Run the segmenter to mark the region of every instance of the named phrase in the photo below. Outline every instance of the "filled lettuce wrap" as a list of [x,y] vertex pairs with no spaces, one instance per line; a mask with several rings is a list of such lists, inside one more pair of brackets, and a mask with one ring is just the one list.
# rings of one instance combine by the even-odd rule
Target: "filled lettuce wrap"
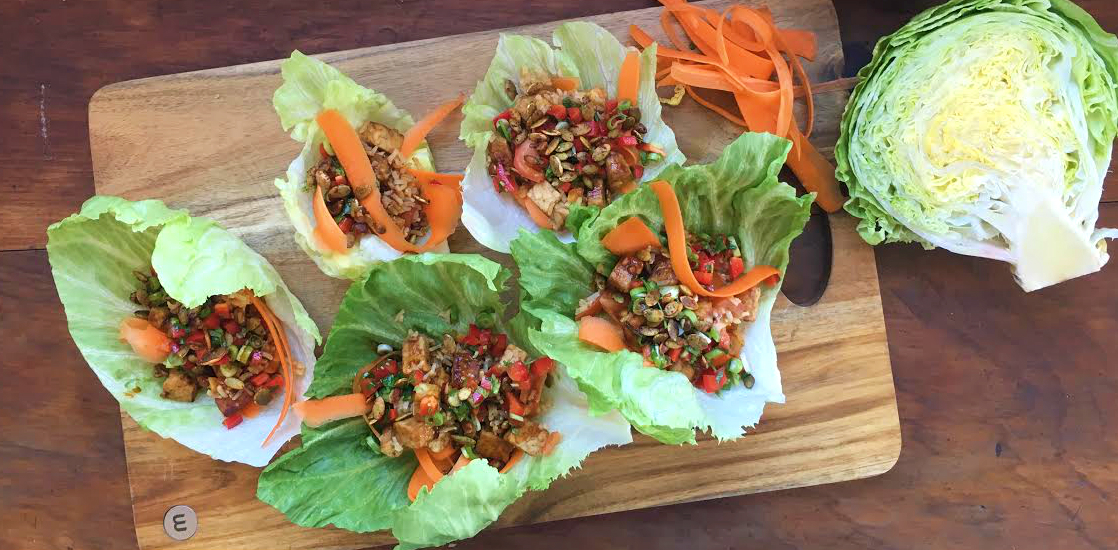
[[259,479],[257,496],[302,526],[335,526],[357,532],[391,529],[403,548],[433,546],[472,536],[495,520],[505,508],[529,489],[540,490],[579,465],[594,449],[631,442],[630,425],[617,413],[591,417],[588,402],[562,366],[517,336],[516,320],[506,323],[500,294],[511,274],[500,265],[476,255],[423,254],[376,265],[364,280],[354,283],[343,300],[307,396],[297,411],[304,420],[303,445],[271,463]]
[[586,217],[642,183],[653,180],[667,164],[684,162],[671,129],[661,120],[661,107],[655,90],[656,52],[654,44],[642,53],[622,45],[609,31],[591,23],[573,22],[560,25],[553,34],[554,49],[543,41],[526,36],[502,34],[490,68],[464,106],[460,136],[474,152],[463,182],[463,223],[478,242],[494,250],[507,253],[519,230],[554,229],[569,238],[566,228],[575,228]]
[[794,189],[776,178],[791,144],[770,134],[746,133],[729,145],[717,161],[709,165],[669,166],[659,175],[660,180],[622,197],[580,227],[575,244],[562,243],[552,232],[523,232],[512,244],[512,254],[521,271],[522,309],[538,320],[528,332],[530,341],[544,354],[568,365],[568,371],[589,398],[592,413],[618,409],[638,430],[666,443],[694,442],[696,428],[723,440],[737,438],[758,421],[766,402],[784,402],[769,318],[788,259],[790,242],[803,231],[813,196],[797,197]]
[[296,51],[281,66],[283,83],[274,93],[273,104],[284,130],[305,147],[289,166],[285,177],[274,180],[295,231],[295,239],[326,275],[357,280],[377,262],[394,259],[405,253],[446,252],[446,238],[454,231],[461,213],[460,176],[434,173],[433,159],[424,137],[440,121],[461,103],[462,98],[445,103],[417,124],[408,113],[396,107],[387,96],[359,85],[332,66]]
[[80,212],[49,226],[47,250],[58,292],[64,306],[72,338],[92,370],[129,415],[143,427],[217,459],[264,466],[286,440],[298,433],[299,423],[284,407],[308,387],[314,364],[313,348],[320,336],[314,323],[268,262],[233,235],[208,219],[190,217],[185,210],[174,210],[155,200],[132,202],[117,197],[95,196],[85,203]]

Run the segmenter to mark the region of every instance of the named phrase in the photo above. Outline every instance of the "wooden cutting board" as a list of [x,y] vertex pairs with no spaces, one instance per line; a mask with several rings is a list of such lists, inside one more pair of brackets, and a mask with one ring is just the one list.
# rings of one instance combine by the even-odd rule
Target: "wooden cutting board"
[[[886,472],[896,462],[902,444],[874,256],[854,232],[854,221],[846,215],[832,216],[834,259],[831,283],[821,302],[804,309],[780,297],[772,318],[787,404],[769,406],[756,433],[731,444],[702,439],[697,446],[666,447],[640,435],[632,445],[597,452],[572,476],[555,482],[547,491],[531,493],[506,511],[497,526],[518,525],[705,499],[857,479]],[[283,174],[300,147],[283,133],[271,106],[271,95],[280,83],[277,60],[260,63],[124,82],[100,89],[90,101],[90,138],[97,192],[135,199],[156,198],[222,222],[273,263],[326,334],[347,283],[324,276],[295,244],[272,180]],[[293,548],[357,548],[392,543],[388,534],[355,534],[332,528],[308,529],[289,524],[281,513],[254,499],[258,469],[215,461],[140,429],[126,414],[122,418],[137,535],[140,548],[266,548],[281,542]],[[362,84],[385,93],[415,116],[462,91],[471,91],[490,63],[499,30],[332,53],[321,56]],[[842,57],[836,16],[829,0],[777,0],[768,2],[779,25],[815,31],[820,44],[819,58],[808,66],[813,81],[831,80],[841,73]],[[710,162],[740,131],[687,99],[681,107],[665,109],[665,116],[690,162]],[[430,136],[438,170],[462,172],[470,153],[457,139],[459,113]],[[832,150],[846,93],[819,95],[814,141],[827,155]],[[658,8],[589,17],[628,43],[628,24],[657,29]],[[198,513],[198,533],[186,542],[173,541],[163,530],[164,513],[174,505],[188,505]],[[480,252],[509,266],[510,258],[483,251],[461,228],[450,241],[453,252]],[[555,23],[505,30],[549,39]]]

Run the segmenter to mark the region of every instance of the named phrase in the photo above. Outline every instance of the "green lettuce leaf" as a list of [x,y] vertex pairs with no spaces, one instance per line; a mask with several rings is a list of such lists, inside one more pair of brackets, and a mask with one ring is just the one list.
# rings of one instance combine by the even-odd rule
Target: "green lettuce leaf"
[[[367,121],[375,121],[405,133],[414,123],[411,115],[395,106],[387,96],[359,85],[335,68],[323,62],[296,51],[280,65],[283,83],[273,95],[273,104],[285,131],[290,131],[292,138],[305,145],[299,155],[289,166],[285,178],[277,178],[274,183],[280,192],[286,212],[295,230],[295,240],[325,274],[338,278],[359,279],[374,263],[399,258],[402,254],[375,237],[363,238],[345,254],[339,254],[319,246],[314,234],[315,224],[312,207],[313,194],[307,187],[307,171],[318,162],[320,144],[330,149],[314,117],[323,109],[337,109],[355,128]],[[434,171],[433,160],[427,142],[423,142],[410,158],[417,168]],[[445,243],[439,250],[446,251]]]
[[[600,244],[601,238],[625,219],[638,215],[657,233],[663,225],[659,202],[652,190],[644,186],[607,206],[580,228],[576,244],[564,244],[547,232],[523,232],[512,245],[512,254],[521,271],[522,307],[536,318],[529,336],[540,351],[568,365],[570,374],[589,397],[592,413],[617,409],[639,430],[666,443],[694,442],[694,429],[708,430],[718,439],[734,439],[757,422],[766,402],[784,402],[769,323],[771,310],[780,287],[764,287],[758,317],[747,329],[742,358],[757,382],[751,390],[739,385],[714,397],[692,387],[682,374],[643,367],[641,355],[627,351],[607,353],[579,341],[573,317],[580,299],[591,294],[594,269],[606,275],[617,259]],[[746,133],[729,145],[714,164],[685,167],[669,165],[660,176],[674,186],[688,231],[736,236],[747,268],[768,264],[785,271],[790,242],[800,234],[810,214],[811,195],[797,198],[795,190],[777,179],[791,143],[771,135]]]
[[298,422],[287,420],[267,447],[259,446],[278,418],[279,407],[270,407],[231,431],[221,425],[223,418],[211,399],[201,394],[193,403],[181,403],[160,398],[161,382],[153,377],[151,364],[139,358],[119,337],[119,324],[137,309],[129,298],[137,284],[132,271],[154,267],[169,295],[192,307],[206,298],[249,288],[266,300],[284,325],[295,356],[308,370],[296,385],[305,388],[313,374],[313,344],[320,339],[318,330],[304,309],[266,260],[209,219],[189,217],[186,211],[169,209],[158,200],[131,202],[117,197],[95,196],[85,203],[81,211],[49,227],[47,251],[57,289],[67,315],[71,336],[94,373],[137,423],[150,430],[217,459],[263,466],[287,439],[298,433]]
[[[618,414],[590,417],[587,400],[560,364],[545,395],[545,411],[539,419],[541,424],[564,435],[552,456],[525,458],[504,475],[479,460],[439,481],[430,492],[423,489],[414,504],[408,501],[405,490],[416,463],[411,453],[393,460],[383,456],[369,440],[370,433],[360,420],[340,421],[314,430],[305,428],[303,447],[279,458],[260,475],[257,497],[288,515],[296,524],[316,527],[330,524],[361,533],[390,527],[404,549],[437,545],[472,536],[494,521],[506,507],[528,490],[546,488],[554,479],[569,472],[598,447],[630,443],[629,424]],[[526,348],[530,346],[515,335],[526,333],[521,316],[507,324],[500,295],[511,273],[494,262],[475,255],[425,254],[408,256],[374,266],[365,279],[354,283],[344,297],[307,396],[318,397],[349,393],[356,370],[376,357],[376,345],[383,343],[399,346],[411,329],[435,336],[447,333],[464,333],[471,323],[489,324],[509,334],[511,342]]]
[[[459,135],[474,151],[463,182],[463,224],[478,242],[491,249],[507,253],[511,242],[521,229],[536,231],[537,227],[511,196],[495,192],[486,170],[486,146],[493,132],[492,119],[513,105],[503,89],[507,79],[519,83],[522,68],[554,75],[579,77],[581,89],[602,88],[612,97],[616,97],[618,73],[627,50],[611,33],[599,26],[584,21],[561,24],[553,34],[554,50],[544,41],[524,36],[502,34],[490,67],[463,108],[464,118]],[[661,107],[655,89],[656,58],[654,45],[640,54],[641,71],[638,104],[642,114],[641,121],[648,129],[645,139],[660,146],[666,153],[666,160],[646,169],[642,182],[652,181],[666,166],[686,160],[676,144],[674,133],[661,119]]]

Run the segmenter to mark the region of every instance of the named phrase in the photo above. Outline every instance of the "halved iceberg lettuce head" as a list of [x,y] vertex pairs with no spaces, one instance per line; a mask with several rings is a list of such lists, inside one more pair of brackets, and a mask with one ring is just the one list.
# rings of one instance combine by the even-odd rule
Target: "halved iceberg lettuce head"
[[1118,38],[1103,31],[1090,15],[1068,0],[955,0],[921,13],[898,31],[880,40],[846,108],[836,149],[837,176],[850,187],[846,210],[861,220],[857,230],[868,243],[919,242],[926,248],[939,247],[958,253],[1010,262],[1018,283],[1028,292],[1099,270],[1108,261],[1105,239],[1118,237],[1115,229],[1096,229],[1098,206],[1118,126]]
[[[642,355],[629,351],[607,352],[580,341],[574,316],[579,300],[593,294],[595,270],[606,276],[618,260],[599,241],[625,219],[638,215],[657,234],[664,227],[659,200],[651,188],[644,186],[602,209],[578,229],[576,243],[562,243],[552,232],[522,232],[512,244],[512,254],[521,271],[522,309],[537,320],[529,330],[529,339],[540,351],[568,365],[568,371],[588,397],[594,414],[617,409],[640,431],[666,443],[695,442],[695,430],[708,431],[721,440],[738,438],[759,420],[766,402],[784,402],[769,318],[780,286],[763,286],[758,317],[747,327],[741,359],[756,381],[751,389],[738,384],[714,396],[694,388],[683,374],[644,366]],[[790,242],[801,233],[808,218],[813,195],[797,197],[794,188],[777,180],[791,143],[770,134],[745,133],[727,147],[716,162],[707,165],[669,166],[658,177],[671,183],[678,198],[687,232],[735,236],[747,270],[758,265],[771,265],[783,273],[788,263]]]
[[[416,501],[408,502],[407,485],[418,463],[411,452],[394,459],[379,452],[379,445],[362,418],[342,420],[314,428],[304,427],[302,446],[280,457],[260,475],[257,495],[299,525],[317,527],[331,525],[357,532],[391,529],[403,549],[433,546],[473,536],[496,519],[503,510],[529,489],[540,490],[581,463],[594,449],[631,442],[629,424],[617,413],[592,418],[586,398],[559,364],[545,392],[540,424],[563,435],[553,454],[545,457],[526,456],[504,475],[481,460],[472,460],[468,466],[439,480],[429,492],[422,488]],[[504,322],[505,310],[499,296],[511,274],[496,263],[476,255],[426,254],[411,255],[374,266],[364,279],[354,283],[343,300],[307,396],[316,398],[351,393],[353,378],[360,368],[376,358],[379,343],[399,347],[412,329],[440,339],[443,334],[464,334],[471,323],[493,323],[495,330],[509,333],[510,342],[539,355],[529,342],[519,339],[514,324]]]
[[132,272],[155,269],[167,294],[189,307],[198,306],[211,296],[230,294],[247,288],[263,298],[281,321],[290,342],[293,357],[305,367],[305,374],[296,381],[298,394],[306,388],[313,375],[315,341],[320,339],[317,327],[269,263],[232,234],[206,218],[191,218],[185,210],[168,209],[162,202],[151,200],[133,202],[110,196],[95,196],[85,203],[80,212],[49,226],[47,252],[72,338],[92,370],[129,415],[143,427],[217,459],[264,466],[286,440],[298,433],[298,423],[291,414],[265,448],[260,445],[275,424],[281,410],[278,401],[233,429],[226,429],[213,399],[202,394],[189,404],[161,398],[162,383],[154,377],[151,363],[140,358],[120,337],[120,325],[138,307],[129,300],[138,283]]
[[[463,224],[480,244],[499,252],[508,253],[510,244],[521,229],[535,231],[539,229],[513,197],[496,191],[486,169],[486,147],[494,131],[493,119],[514,104],[505,91],[505,81],[520,82],[522,69],[554,76],[577,77],[583,90],[601,87],[609,97],[616,97],[619,71],[628,50],[609,31],[593,23],[571,22],[560,25],[553,33],[554,48],[541,40],[523,35],[501,34],[491,66],[464,106],[460,137],[474,151],[463,182]],[[658,144],[665,154],[665,161],[648,167],[640,181],[653,181],[663,168],[671,163],[683,163],[684,156],[677,146],[674,133],[662,120],[660,103],[655,91],[656,51],[655,44],[640,54],[640,85],[637,105],[641,112],[641,121],[646,127],[645,142]],[[571,220],[583,220],[586,214],[572,214]]]
[[[359,85],[339,70],[319,60],[295,51],[280,65],[283,83],[274,93],[273,104],[284,130],[289,132],[293,139],[304,144],[302,151],[288,167],[285,178],[277,178],[274,183],[279,190],[287,214],[295,230],[294,239],[326,275],[339,278],[358,279],[376,263],[400,257],[401,253],[373,235],[362,238],[344,254],[337,253],[321,245],[314,235],[313,189],[307,186],[308,171],[320,161],[320,146],[331,150],[323,132],[316,121],[316,116],[324,109],[337,109],[355,129],[370,120],[404,133],[415,124],[412,116],[404,110],[397,108],[387,96]],[[424,141],[410,157],[414,167],[422,170],[435,171],[430,149]],[[437,250],[447,251],[445,243]]]

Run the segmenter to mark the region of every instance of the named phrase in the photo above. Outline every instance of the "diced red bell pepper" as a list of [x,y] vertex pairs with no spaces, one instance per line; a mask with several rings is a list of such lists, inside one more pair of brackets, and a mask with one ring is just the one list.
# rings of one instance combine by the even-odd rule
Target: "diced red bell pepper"
[[374,370],[373,374],[378,379],[382,379],[392,374],[395,374],[398,370],[398,366],[395,360],[389,360]]
[[531,366],[531,371],[533,375],[541,378],[546,376],[551,371],[554,366],[554,360],[548,357],[540,357],[533,362]]
[[210,313],[212,314],[203,319],[202,323],[205,328],[210,330],[219,328],[221,322],[221,318],[215,313]]
[[508,370],[509,377],[516,382],[526,382],[529,378],[529,374],[528,369],[522,361],[517,361]]
[[277,374],[270,379],[266,383],[264,387],[273,388],[278,387],[282,387],[284,384],[284,377]]
[[186,335],[186,329],[180,326],[176,326],[175,324],[172,324],[170,330],[170,336],[175,339],[182,338]]
[[637,146],[637,138],[632,135],[622,135],[617,138],[618,143],[623,146]]
[[262,372],[250,378],[249,380],[254,386],[259,387],[263,387],[267,383],[270,378],[270,374]]
[[574,107],[568,107],[567,110],[568,120],[572,123],[577,124],[582,122],[583,120],[582,114],[580,108]]
[[643,176],[644,171],[644,167],[638,164],[632,167],[632,171],[635,179],[640,180]]
[[732,257],[729,262],[729,268],[731,279],[736,279],[741,276],[744,271],[744,263],[742,258],[738,257]]
[[232,316],[231,309],[230,305],[226,302],[222,302],[214,305],[214,312],[222,319],[230,319]]
[[227,417],[223,420],[223,424],[227,429],[231,429],[243,422],[243,416],[239,413],[234,414],[234,415]]
[[230,363],[232,359],[229,354],[224,355],[214,363],[214,366],[219,366],[224,365]]
[[524,407],[513,393],[506,391],[504,394],[508,407],[510,413],[522,416],[524,415]]
[[340,175],[336,175],[334,179],[335,185],[348,185],[348,181],[345,175],[344,175],[338,174]]
[[511,117],[512,111],[511,109],[507,109],[495,117],[494,116],[493,123],[496,128],[497,122],[501,120],[509,120]]
[[547,114],[559,120],[565,120],[567,117],[567,108],[560,104],[555,104],[548,108]]
[[589,138],[599,137],[605,134],[602,130],[602,125],[600,121],[592,121],[587,122],[590,124],[590,130],[587,134],[588,139]]
[[565,194],[571,189],[572,185],[570,182],[565,182],[558,187],[559,191]]
[[390,420],[395,420],[397,416],[397,410],[393,409],[389,411],[389,416]]
[[694,271],[694,274],[699,283],[703,285],[709,285],[713,284],[713,273],[704,270]]
[[606,101],[606,108],[607,114],[611,113],[616,109],[618,105],[618,101],[615,99],[611,99]]
[[231,319],[228,319],[222,322],[222,328],[230,334],[236,334],[240,332],[241,328],[239,324],[235,321]]
[[205,344],[206,340],[204,332],[200,330],[195,330],[185,337],[185,342],[188,344]]
[[493,338],[494,341],[489,351],[492,356],[499,358],[504,352],[507,349],[508,339],[507,335],[502,333],[497,335]]
[[701,382],[703,391],[712,394],[717,392],[721,387],[715,374],[703,374],[701,377]]
[[338,226],[340,230],[344,233],[350,232],[353,228],[354,222],[353,218],[346,216]]
[[682,347],[671,349],[667,354],[669,358],[673,363],[679,360],[680,356],[683,351]]
[[319,150],[320,152],[320,156],[324,159],[328,157],[329,157],[329,155],[326,150],[324,146],[324,143],[320,143]]

